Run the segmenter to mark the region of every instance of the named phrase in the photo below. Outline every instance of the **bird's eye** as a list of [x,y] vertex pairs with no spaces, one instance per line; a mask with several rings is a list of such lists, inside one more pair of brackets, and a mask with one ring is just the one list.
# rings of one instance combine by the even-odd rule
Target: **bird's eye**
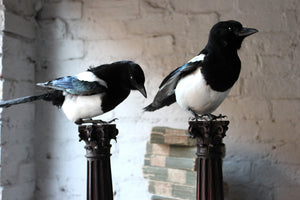
[[232,28],[230,27],[227,28],[229,29],[227,30],[232,31]]

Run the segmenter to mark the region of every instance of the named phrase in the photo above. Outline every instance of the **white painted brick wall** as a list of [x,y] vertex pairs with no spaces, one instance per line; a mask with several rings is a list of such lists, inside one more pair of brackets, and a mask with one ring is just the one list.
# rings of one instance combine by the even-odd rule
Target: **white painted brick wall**
[[[175,105],[160,110],[154,113],[145,113],[141,111],[153,98],[161,81],[170,71],[184,63],[199,52],[205,45],[210,27],[219,20],[236,19],[241,21],[244,25],[257,28],[260,32],[246,39],[239,54],[243,64],[240,78],[228,97],[216,113],[226,114],[231,122],[225,140],[227,152],[224,162],[224,180],[228,183],[229,191],[228,199],[235,200],[246,199],[283,200],[300,198],[300,150],[299,119],[300,69],[299,20],[300,8],[298,0],[252,0],[209,1],[189,0],[132,0],[126,1],[108,0],[52,0],[44,1],[38,0],[27,3],[15,0],[3,0],[6,7],[7,34],[3,40],[2,74],[7,80],[4,85],[4,99],[32,93],[35,89],[34,82],[45,81],[60,76],[78,73],[88,67],[124,59],[130,59],[140,64],[143,68],[147,77],[146,83],[149,99],[145,100],[138,92],[132,92],[128,98],[113,111],[104,115],[101,119],[107,120],[118,116],[117,126],[119,130],[118,143],[112,142],[112,163],[113,181],[116,200],[149,199],[147,191],[147,181],[143,179],[142,168],[146,146],[152,126],[168,126],[176,128],[188,128],[187,120],[189,116]],[[1,180],[3,199],[18,199],[21,193],[24,200],[35,192],[35,199],[55,200],[60,199],[84,200],[86,189],[86,165],[84,144],[78,142],[77,126],[67,121],[62,112],[47,103],[39,102],[34,110],[34,104],[16,107],[2,112],[1,143]],[[34,23],[35,8],[39,8],[36,20]],[[37,48],[32,48],[37,35]],[[11,156],[14,152],[18,154],[14,160]],[[21,26],[15,26],[15,22],[22,22]],[[23,116],[17,113],[32,113]]]
[[[10,109],[4,109],[1,114],[1,169],[0,184],[1,190],[0,199],[5,200],[32,200],[34,197],[36,177],[34,157],[34,130],[35,108],[34,104],[28,104],[23,106],[17,106]],[[1,74],[1,99],[8,99],[31,94],[34,90],[35,74],[35,65],[33,61],[35,58],[35,25],[33,17],[34,12],[31,6],[33,6],[32,1],[27,1],[25,6],[24,2],[14,1],[3,1],[3,5],[1,5],[1,9],[4,13],[1,19],[1,31],[3,31],[1,37],[2,42],[1,49],[1,63],[2,67]]]

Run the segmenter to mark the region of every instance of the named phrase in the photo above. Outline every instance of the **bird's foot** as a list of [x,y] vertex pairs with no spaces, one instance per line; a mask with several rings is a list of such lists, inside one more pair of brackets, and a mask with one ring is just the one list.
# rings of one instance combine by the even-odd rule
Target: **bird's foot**
[[210,114],[212,115],[212,119],[210,120],[220,120],[218,119],[223,120],[221,119],[228,117],[225,115],[219,114],[218,116]]
[[198,114],[191,109],[187,109],[193,114],[193,117],[190,117],[189,120],[192,121],[198,121],[198,120],[200,117]]
[[221,115],[221,114],[217,116],[212,114],[209,114],[197,115],[197,114],[193,116],[195,117],[190,117],[190,119],[188,120],[195,121],[210,121],[217,120],[221,119],[220,120],[227,117],[226,115]]
[[115,118],[109,121],[98,120],[88,119],[80,119],[75,121],[75,124],[80,125],[88,123],[90,123],[94,125],[98,124],[102,125],[109,124],[119,119]]
[[211,121],[221,119],[228,117],[227,116],[219,114],[218,116],[211,114],[203,114],[205,115],[201,115],[200,118],[203,120],[207,121]]

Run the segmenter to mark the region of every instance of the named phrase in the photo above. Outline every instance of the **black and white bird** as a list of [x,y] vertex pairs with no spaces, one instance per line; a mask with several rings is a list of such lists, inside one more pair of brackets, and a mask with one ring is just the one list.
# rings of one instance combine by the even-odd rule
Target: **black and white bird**
[[139,90],[146,99],[147,96],[146,91],[144,86],[145,78],[142,68],[137,64],[131,61],[120,61],[115,63],[101,65],[97,67],[90,68],[86,71],[74,76],[69,76],[58,78],[54,80],[43,83],[38,83],[37,85],[51,89],[47,93],[24,97],[12,100],[5,101],[0,103],[0,107],[8,107],[12,105],[39,100],[51,101],[56,106],[62,109],[68,119],[73,122],[81,124],[84,119],[90,119],[112,110],[124,100],[127,98],[131,90]]
[[211,119],[215,119],[217,117],[211,114],[223,101],[227,96],[239,76],[241,68],[241,62],[237,52],[241,47],[242,42],[244,38],[257,32],[257,29],[243,27],[241,23],[236,21],[231,20],[229,21],[221,21],[214,25],[210,31],[208,42],[203,50],[195,57],[182,66],[171,72],[162,82],[159,87],[159,89],[152,103],[143,109],[146,111],[153,111],[172,104],[176,101],[179,105],[183,109],[191,112],[197,120],[201,116],[207,116]]

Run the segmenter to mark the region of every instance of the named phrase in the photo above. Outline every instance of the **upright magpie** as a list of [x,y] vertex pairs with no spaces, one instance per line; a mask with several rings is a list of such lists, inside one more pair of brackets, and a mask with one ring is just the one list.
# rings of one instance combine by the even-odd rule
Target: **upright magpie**
[[172,104],[176,101],[180,107],[192,113],[196,119],[202,116],[207,116],[210,120],[217,118],[212,113],[223,101],[238,78],[241,70],[241,62],[237,52],[241,47],[242,42],[244,38],[257,32],[257,29],[243,27],[241,23],[233,20],[222,21],[215,24],[210,31],[208,42],[203,50],[195,57],[182,66],[171,72],[162,82],[159,87],[159,89],[152,103],[143,109],[146,111],[153,111]]
[[137,64],[131,61],[121,61],[108,64],[104,64],[97,67],[90,68],[86,71],[74,76],[67,76],[43,83],[39,83],[36,85],[48,88],[50,90],[45,93],[37,95],[29,96],[11,100],[1,102],[0,107],[8,107],[12,105],[39,100],[51,101],[52,104],[62,109],[68,119],[73,122],[78,123],[83,123],[83,119],[89,119],[107,112],[113,109],[123,101],[129,95],[131,90],[138,90],[146,99],[147,95],[144,85],[145,79],[144,73],[141,67]]

